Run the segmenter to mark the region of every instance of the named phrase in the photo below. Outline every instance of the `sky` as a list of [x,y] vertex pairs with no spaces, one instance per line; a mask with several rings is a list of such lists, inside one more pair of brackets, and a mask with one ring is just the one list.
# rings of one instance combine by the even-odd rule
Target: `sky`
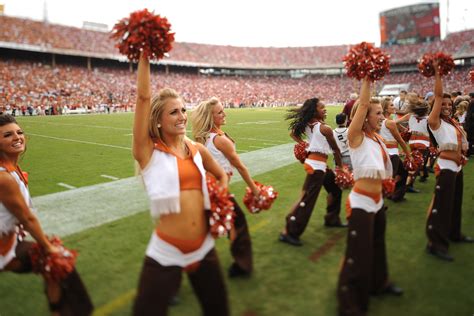
[[[78,1],[64,0],[0,0],[0,4],[5,4],[5,15],[29,18],[43,21],[45,2],[48,20],[53,23],[82,27],[83,21],[106,23],[110,29],[120,18],[128,16],[130,12],[146,8],[168,18],[176,35],[176,41],[208,44],[259,47],[279,47],[318,46],[352,44],[364,41],[380,44],[379,21],[379,12],[402,6],[433,1],[393,0],[239,0],[83,0]],[[451,32],[474,28],[474,0],[440,0],[441,36],[446,36],[446,31]]]

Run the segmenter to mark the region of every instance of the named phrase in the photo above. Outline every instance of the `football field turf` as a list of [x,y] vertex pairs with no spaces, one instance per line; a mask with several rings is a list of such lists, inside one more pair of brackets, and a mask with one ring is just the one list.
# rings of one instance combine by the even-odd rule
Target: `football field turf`
[[[75,204],[67,204],[65,212],[80,212],[81,217],[72,221],[97,222],[87,228],[61,231],[66,246],[79,251],[77,266],[96,307],[95,315],[130,315],[144,254],[153,226],[145,202],[133,206],[137,212],[122,213],[111,221],[99,219],[97,213],[103,206],[88,201],[105,193],[108,207],[126,209],[129,205],[120,199],[131,193],[123,185],[119,192],[114,183],[125,183],[134,177],[134,164],[131,155],[131,129],[133,116],[129,114],[49,117],[20,117],[19,121],[29,138],[26,152],[21,162],[23,169],[29,172],[30,190],[38,204],[47,207],[68,196]],[[246,213],[252,237],[255,272],[250,279],[228,279],[226,273],[231,261],[228,239],[217,240],[218,253],[228,289],[232,315],[336,315],[336,286],[339,268],[345,245],[346,229],[330,229],[323,226],[326,192],[322,190],[310,221],[302,238],[304,246],[297,248],[278,242],[277,237],[284,224],[284,217],[298,197],[305,175],[301,163],[284,163],[279,156],[292,157],[292,146],[288,144],[288,151],[285,155],[274,149],[292,142],[284,118],[286,109],[279,108],[269,109],[227,109],[227,124],[224,128],[236,141],[239,154],[248,158],[250,171],[263,159],[268,168],[256,173],[255,180],[272,185],[280,194],[271,210],[253,215]],[[390,277],[406,291],[402,297],[379,297],[371,299],[370,315],[472,315],[474,311],[474,245],[452,245],[449,252],[456,258],[453,263],[440,262],[424,253],[426,242],[424,230],[427,209],[434,186],[434,178],[431,173],[427,183],[415,183],[421,194],[407,194],[407,201],[399,204],[388,202],[387,225],[387,248]],[[0,277],[0,315],[48,315],[41,279],[39,276],[2,273]],[[474,164],[471,160],[464,170],[463,231],[469,235],[474,236]],[[170,315],[200,315],[200,309],[187,279],[183,278],[179,305],[170,308]],[[64,217],[59,206],[51,216],[45,217],[44,227],[61,227],[54,219]],[[245,185],[242,181],[234,181],[230,187],[238,201],[242,201]],[[327,122],[334,126],[334,116],[341,108],[329,106]],[[49,210],[38,207],[40,217]]]

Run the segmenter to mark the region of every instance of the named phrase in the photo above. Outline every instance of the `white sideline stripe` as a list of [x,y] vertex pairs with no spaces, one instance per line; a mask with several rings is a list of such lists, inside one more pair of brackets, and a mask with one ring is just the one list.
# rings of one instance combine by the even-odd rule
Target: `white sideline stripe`
[[107,175],[100,175],[101,177],[113,180],[119,180],[119,178],[113,176]]
[[75,188],[77,187],[70,185],[60,182],[61,183],[57,183],[57,185],[71,190],[73,189],[77,189]]
[[68,126],[85,127],[96,128],[105,129],[124,130],[129,131],[132,129],[130,128],[123,128],[107,126],[95,125],[90,125],[76,124],[68,123],[48,122],[43,122],[35,120],[21,120],[22,124],[23,122],[28,123],[46,124],[53,125]]
[[[137,176],[114,181],[41,196],[33,198],[33,203],[38,212],[44,230],[49,234],[54,234],[60,236],[65,236],[82,231],[86,229],[99,226],[149,209],[149,203],[140,179]],[[239,155],[253,177],[296,162],[292,151],[294,143],[290,143],[254,151]],[[231,183],[242,181],[241,175],[236,174],[232,179]]]
[[131,150],[131,148],[120,146],[113,145],[107,144],[98,143],[86,141],[77,140],[65,138],[56,137],[30,133],[27,134],[30,135],[44,138],[57,140],[61,141],[74,142],[92,145],[102,146],[107,147],[116,148],[120,149]]
[[258,146],[249,145],[250,148],[253,148],[262,149],[266,147]]

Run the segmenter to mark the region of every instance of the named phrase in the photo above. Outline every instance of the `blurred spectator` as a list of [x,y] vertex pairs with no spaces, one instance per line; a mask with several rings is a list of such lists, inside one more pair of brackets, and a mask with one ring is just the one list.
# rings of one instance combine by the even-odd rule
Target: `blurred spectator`
[[348,128],[351,122],[351,118],[350,120],[352,109],[358,97],[357,93],[352,93],[350,96],[350,98],[346,103],[343,109],[342,114],[343,112],[346,116],[347,120],[347,126]]

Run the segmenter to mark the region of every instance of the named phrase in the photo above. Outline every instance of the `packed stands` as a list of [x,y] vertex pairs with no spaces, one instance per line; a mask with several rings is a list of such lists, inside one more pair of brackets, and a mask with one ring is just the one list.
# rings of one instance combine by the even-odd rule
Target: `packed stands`
[[[192,63],[196,65],[205,65],[225,67],[261,68],[341,67],[341,60],[348,49],[348,45],[316,47],[278,48],[240,47],[185,43],[175,43],[174,47],[166,61],[173,63]],[[88,53],[92,56],[103,55],[113,56],[118,54],[108,33],[94,31],[24,19],[5,16],[0,16],[0,42],[35,46],[41,50],[66,54],[76,52]],[[444,40],[430,43],[388,47],[384,49],[392,56],[392,64],[405,64],[414,63],[425,52],[431,52],[441,50],[456,56],[474,56],[474,30],[452,33]]]

